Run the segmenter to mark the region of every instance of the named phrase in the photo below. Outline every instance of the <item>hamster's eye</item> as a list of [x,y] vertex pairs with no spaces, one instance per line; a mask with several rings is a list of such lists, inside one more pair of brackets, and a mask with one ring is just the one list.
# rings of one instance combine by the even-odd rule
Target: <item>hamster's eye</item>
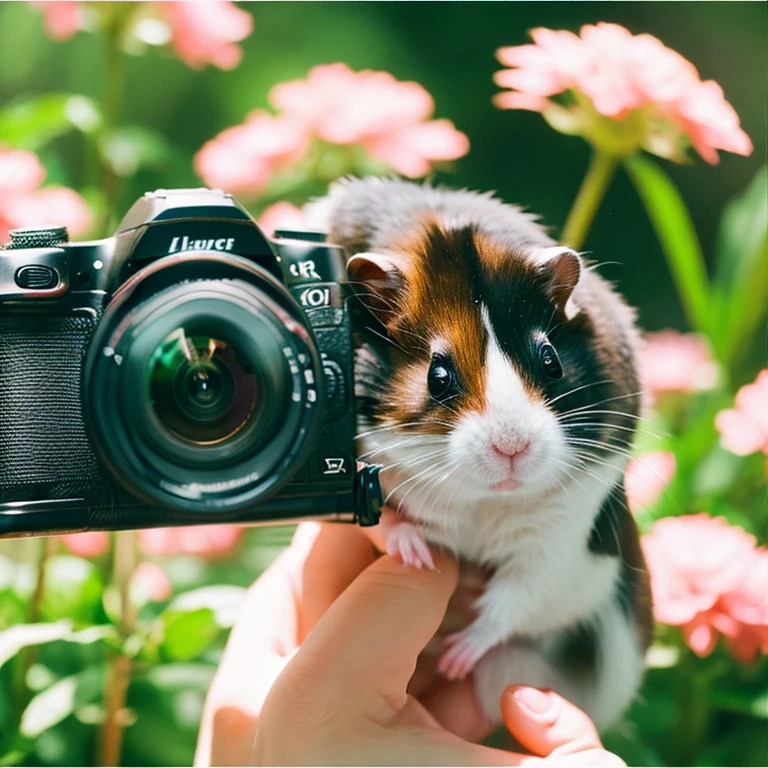
[[551,379],[558,379],[562,377],[563,373],[562,365],[554,348],[550,343],[545,343],[541,345],[539,352],[540,361],[546,376]]
[[428,387],[431,397],[439,401],[445,400],[456,393],[458,386],[458,378],[456,372],[452,363],[447,356],[435,353],[432,358],[428,374]]

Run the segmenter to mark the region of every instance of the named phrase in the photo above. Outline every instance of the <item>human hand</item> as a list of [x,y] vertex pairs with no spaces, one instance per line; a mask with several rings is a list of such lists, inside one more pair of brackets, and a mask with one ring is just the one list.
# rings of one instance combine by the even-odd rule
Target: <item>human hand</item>
[[292,544],[251,588],[206,701],[195,762],[196,766],[262,764],[485,764],[575,766],[621,766],[621,760],[602,749],[595,728],[584,714],[555,694],[522,687],[507,688],[500,706],[504,722],[517,741],[539,758],[472,744],[490,731],[476,704],[471,681],[451,682],[434,675],[434,657],[422,652],[439,628],[458,580],[456,561],[437,552],[435,559],[438,571],[407,569],[388,556],[380,557],[360,529],[338,525],[302,524]]

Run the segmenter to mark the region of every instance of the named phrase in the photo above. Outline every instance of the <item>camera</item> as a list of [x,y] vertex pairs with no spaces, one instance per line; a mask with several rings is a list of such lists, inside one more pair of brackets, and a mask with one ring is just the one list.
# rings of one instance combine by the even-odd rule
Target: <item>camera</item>
[[269,240],[234,197],[214,189],[179,189],[148,192],[132,206],[110,239],[70,243],[64,227],[14,230],[0,252],[0,537],[210,523],[267,523],[309,518],[377,523],[382,503],[376,467],[357,464],[354,451],[355,413],[352,358],[352,326],[344,253],[321,233],[282,231]]

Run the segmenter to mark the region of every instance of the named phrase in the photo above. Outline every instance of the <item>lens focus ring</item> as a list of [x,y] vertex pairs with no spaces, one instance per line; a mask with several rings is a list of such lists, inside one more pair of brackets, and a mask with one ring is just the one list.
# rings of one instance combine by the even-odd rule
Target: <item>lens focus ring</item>
[[235,512],[270,497],[291,478],[312,451],[322,419],[323,394],[322,368],[310,334],[289,295],[273,278],[247,262],[249,270],[233,270],[241,279],[181,281],[176,260],[163,271],[161,259],[142,280],[140,272],[128,292],[115,294],[94,337],[85,370],[86,415],[90,433],[108,467],[130,492],[151,503],[184,512]]

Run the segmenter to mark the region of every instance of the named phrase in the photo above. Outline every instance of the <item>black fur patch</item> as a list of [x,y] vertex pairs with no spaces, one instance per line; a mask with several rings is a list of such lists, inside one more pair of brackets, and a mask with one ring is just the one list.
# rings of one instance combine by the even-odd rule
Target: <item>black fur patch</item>
[[637,526],[629,511],[623,486],[617,485],[609,495],[603,505],[593,526],[588,543],[589,551],[594,554],[621,558],[621,571],[617,586],[616,598],[627,618],[637,622],[642,629],[646,645],[652,640],[653,624],[649,579],[639,540]]

